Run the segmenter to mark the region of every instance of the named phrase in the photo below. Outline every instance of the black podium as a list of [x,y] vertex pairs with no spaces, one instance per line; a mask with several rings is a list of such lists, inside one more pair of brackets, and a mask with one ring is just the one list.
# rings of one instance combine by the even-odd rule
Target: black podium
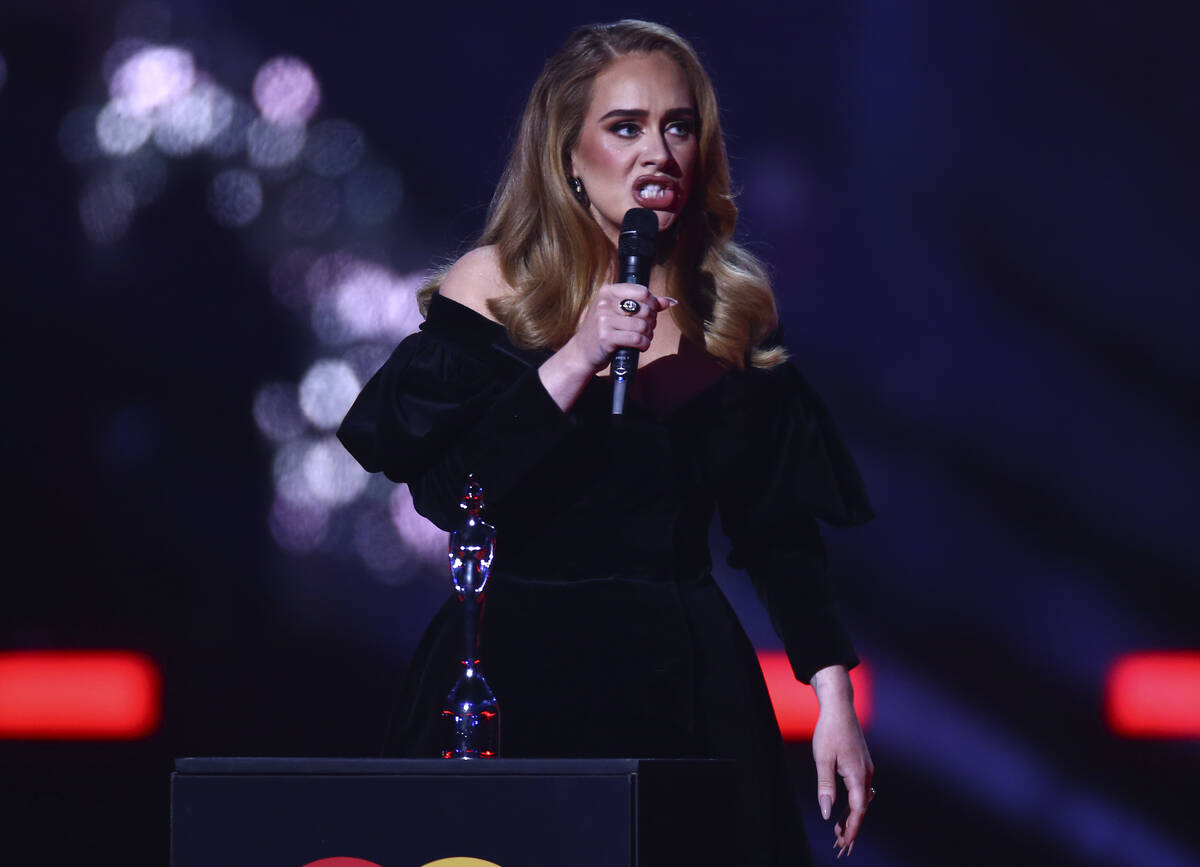
[[736,864],[736,806],[732,801],[734,765],[722,761],[631,759],[497,759],[464,761],[429,759],[179,758],[172,778],[171,867],[300,867],[331,858],[319,867],[421,867],[443,859],[475,859],[504,867],[729,867]]

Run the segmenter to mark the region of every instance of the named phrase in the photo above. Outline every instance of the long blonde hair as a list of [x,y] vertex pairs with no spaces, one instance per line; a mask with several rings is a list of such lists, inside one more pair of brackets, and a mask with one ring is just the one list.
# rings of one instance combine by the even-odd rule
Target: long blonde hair
[[[772,367],[787,359],[782,346],[760,346],[777,328],[777,312],[769,281],[760,260],[732,240],[737,217],[714,89],[695,51],[683,38],[664,25],[625,19],[614,24],[588,25],[575,31],[560,50],[547,61],[532,90],[520,123],[518,137],[491,203],[479,245],[495,245],[504,280],[517,292],[489,300],[489,308],[518,346],[558,349],[572,336],[596,288],[609,279],[615,250],[587,208],[576,200],[569,189],[570,159],[590,103],[593,79],[621,55],[662,51],[679,64],[690,86],[698,114],[698,159],[692,192],[672,231],[667,263],[668,293],[681,302],[674,312],[683,333],[729,367]],[[442,280],[439,273],[420,292],[423,311]]]

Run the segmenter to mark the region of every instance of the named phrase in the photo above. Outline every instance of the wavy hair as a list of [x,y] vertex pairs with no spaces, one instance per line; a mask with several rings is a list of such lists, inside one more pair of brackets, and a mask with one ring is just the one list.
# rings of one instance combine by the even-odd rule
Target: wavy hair
[[[611,277],[615,250],[589,210],[575,199],[569,188],[570,155],[578,140],[591,99],[593,80],[617,58],[627,54],[662,52],[673,59],[685,73],[698,114],[698,157],[693,188],[680,216],[665,236],[668,293],[680,302],[674,313],[685,336],[704,345],[710,355],[735,368],[776,366],[788,357],[782,346],[762,346],[779,324],[775,301],[765,269],[755,256],[732,240],[737,216],[714,88],[694,49],[670,28],[650,22],[625,20],[578,28],[544,66],[525,107],[515,144],[491,203],[478,246],[495,245],[504,280],[517,292],[489,300],[489,308],[519,346],[558,349],[573,335],[594,291]],[[422,311],[442,281],[439,273],[420,291]]]

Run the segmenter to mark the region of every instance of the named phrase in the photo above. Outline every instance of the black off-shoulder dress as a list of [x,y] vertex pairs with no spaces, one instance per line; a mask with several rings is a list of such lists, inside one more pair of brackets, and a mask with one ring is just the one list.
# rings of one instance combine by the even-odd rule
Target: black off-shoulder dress
[[[595,378],[569,413],[562,412],[542,386],[536,370],[550,353],[515,348],[502,326],[455,302],[435,294],[422,330],[404,340],[358,396],[337,435],[364,467],[410,485],[417,510],[447,531],[462,523],[459,501],[468,472],[482,481],[498,542],[485,615],[481,653],[489,682],[500,699],[504,756],[717,757],[736,759],[742,768],[746,866],[809,863],[777,726],[753,648],[712,577],[707,535],[715,508],[731,544],[730,564],[747,571],[785,646],[796,677],[805,682],[822,666],[858,663],[825,584],[825,554],[815,519],[841,526],[860,524],[873,517],[859,474],[819,399],[792,366],[725,372],[671,411],[657,412],[631,401],[620,424],[612,423],[609,381]],[[391,749],[398,756],[438,755],[437,713],[456,675],[461,622],[449,601],[430,625],[410,665]]]

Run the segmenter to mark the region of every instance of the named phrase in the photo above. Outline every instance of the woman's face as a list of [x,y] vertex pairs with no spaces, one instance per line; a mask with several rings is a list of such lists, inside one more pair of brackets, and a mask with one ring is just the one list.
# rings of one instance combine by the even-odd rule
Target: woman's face
[[615,245],[625,211],[635,207],[649,208],[657,213],[660,232],[671,226],[683,210],[692,186],[698,156],[697,113],[684,72],[667,54],[657,53],[623,55],[612,62],[593,82],[592,96],[577,143],[571,154],[571,172],[583,181],[593,216]]

